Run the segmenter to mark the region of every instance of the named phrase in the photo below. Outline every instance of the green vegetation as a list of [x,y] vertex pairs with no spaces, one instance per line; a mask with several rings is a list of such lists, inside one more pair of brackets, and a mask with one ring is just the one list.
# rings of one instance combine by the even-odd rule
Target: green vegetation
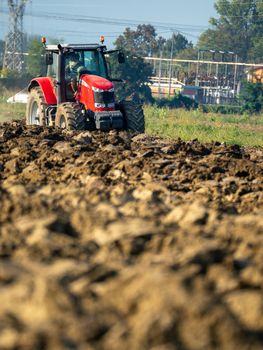
[[243,110],[247,111],[251,113],[258,113],[263,110],[263,84],[259,83],[254,84],[252,83],[245,83],[244,87],[241,94],[240,98],[243,103]]
[[193,100],[187,97],[180,94],[175,94],[175,95],[169,98],[158,98],[154,99],[154,104],[156,107],[165,108],[165,107],[170,108],[184,108],[188,110],[190,109],[194,109],[198,107],[198,103],[197,103]]
[[142,25],[138,25],[135,30],[129,29],[131,28],[126,28],[122,35],[117,38],[115,42],[115,46],[129,52],[133,55],[142,56],[159,56],[162,50],[162,57],[170,58],[172,45],[173,47],[173,54],[176,55],[182,51],[193,47],[192,43],[188,41],[186,37],[179,33],[175,34],[175,32],[170,39],[166,39],[161,36],[157,36],[156,29],[152,25],[148,24],[144,24]]
[[226,105],[214,105],[208,104],[206,105],[201,105],[199,106],[199,110],[205,113],[211,113],[228,114],[238,114],[240,115],[246,113],[246,112],[243,107],[244,106]]
[[173,47],[173,54],[176,55],[185,50],[192,49],[193,45],[181,34],[173,34],[172,38],[167,40],[161,36],[157,36],[156,29],[150,24],[144,25],[138,25],[135,30],[128,28],[126,28],[122,35],[119,36],[114,43],[117,49],[121,49],[125,53],[126,59],[126,65],[119,65],[116,60],[110,59],[111,75],[112,77],[125,80],[125,84],[119,84],[116,88],[116,93],[120,99],[131,94],[132,92],[136,91],[143,100],[147,102],[153,102],[149,85],[152,74],[152,66],[141,58],[145,56],[159,56],[161,51],[163,57],[170,57],[172,45]]
[[43,45],[40,38],[38,37],[34,37],[29,44],[28,51],[29,54],[27,58],[27,70],[28,74],[32,77],[45,74],[46,70],[46,66],[44,56],[44,50]]
[[126,55],[126,60],[125,64],[119,64],[116,58],[112,57],[110,60],[110,74],[112,78],[123,79],[125,83],[115,83],[115,91],[118,101],[136,92],[143,100],[148,102],[152,102],[152,98],[151,91],[149,86],[152,69],[150,65],[144,61],[142,57],[131,55],[128,51],[124,51]]
[[183,109],[171,109],[145,106],[146,132],[152,135],[156,135],[161,137],[174,139],[179,137],[184,140],[188,140],[197,139],[201,142],[209,142],[213,141],[224,142],[230,144],[237,144],[245,146],[259,146],[263,147],[263,116],[254,116],[244,115],[240,116],[236,115],[223,115],[210,113],[206,114],[198,110],[187,111]]
[[220,18],[211,18],[210,21],[211,28],[207,30],[201,35],[197,46],[202,49],[207,49],[229,51],[233,51],[238,54],[240,60],[245,61],[251,60],[257,62],[262,63],[263,51],[263,39],[262,35],[263,29],[263,23],[262,19],[263,13],[263,4],[262,0],[217,0],[215,3],[215,8]]
[[[175,109],[161,108],[150,106],[145,106],[146,129],[146,133],[159,136],[165,138],[175,139],[179,137],[184,140],[188,140],[197,139],[202,142],[209,142],[213,141],[224,142],[230,144],[237,144],[247,146],[258,146],[263,147],[263,115],[259,116],[241,115],[222,115],[215,113],[205,113],[197,109],[188,111],[184,109]],[[0,122],[10,121],[14,119],[22,119],[25,115],[25,104],[11,104],[6,102],[6,99],[16,92],[5,91],[0,100]]]

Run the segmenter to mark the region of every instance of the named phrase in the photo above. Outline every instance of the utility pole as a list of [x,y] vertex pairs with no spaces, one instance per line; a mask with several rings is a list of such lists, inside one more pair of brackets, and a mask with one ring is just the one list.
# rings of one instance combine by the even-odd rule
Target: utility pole
[[5,50],[3,64],[3,68],[20,71],[22,70],[23,62],[23,57],[22,53],[23,51],[23,19],[26,3],[30,0],[8,0],[9,14],[9,31],[6,37],[5,42]]
[[168,95],[170,98],[171,91],[172,75],[173,58],[174,44],[174,33],[173,31],[172,38],[171,53],[170,57],[171,59],[170,63],[169,76],[169,82]]
[[235,57],[235,61],[234,72],[234,97],[236,93],[237,88],[236,90],[237,80],[237,68],[238,56],[236,53]]
[[162,69],[162,62],[163,52],[162,47],[160,53],[159,68],[159,74],[158,89],[158,96],[160,99],[161,91],[161,85]]
[[198,61],[196,67],[196,75],[195,82],[195,86],[199,86],[198,73],[199,75],[199,68],[200,54],[200,50],[198,50]]

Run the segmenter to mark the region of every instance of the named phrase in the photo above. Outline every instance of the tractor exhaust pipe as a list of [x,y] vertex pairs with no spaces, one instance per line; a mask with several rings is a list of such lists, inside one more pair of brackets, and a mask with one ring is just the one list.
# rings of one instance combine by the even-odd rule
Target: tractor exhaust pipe
[[59,51],[58,60],[58,71],[59,73],[57,87],[57,103],[60,104],[66,101],[66,97],[65,80],[65,62],[63,53],[63,49],[61,45],[59,43],[58,47]]

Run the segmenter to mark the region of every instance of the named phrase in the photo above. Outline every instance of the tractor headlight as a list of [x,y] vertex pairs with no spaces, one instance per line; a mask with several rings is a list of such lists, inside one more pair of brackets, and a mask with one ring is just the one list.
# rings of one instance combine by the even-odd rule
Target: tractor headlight
[[106,104],[100,103],[95,103],[95,108],[106,108],[107,107]]
[[92,87],[93,92],[94,96],[94,100],[95,108],[114,108],[115,106],[114,92],[114,88],[108,89],[102,89],[94,87]]
[[95,103],[95,108],[113,108],[115,107],[115,103],[103,104],[105,103]]
[[97,93],[101,93],[105,91],[104,90],[99,88],[93,87],[92,86],[92,90]]
[[114,88],[107,90],[102,89],[94,87],[92,87],[92,90],[97,93],[110,92],[114,92]]

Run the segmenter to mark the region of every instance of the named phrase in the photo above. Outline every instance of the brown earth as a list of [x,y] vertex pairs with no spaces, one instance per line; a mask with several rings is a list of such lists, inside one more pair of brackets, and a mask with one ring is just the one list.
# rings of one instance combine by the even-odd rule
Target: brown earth
[[143,135],[131,136],[125,132],[95,133],[84,132],[76,133],[38,127],[27,128],[21,121],[0,125],[0,350],[62,349],[77,350],[95,349],[110,350],[152,350],[263,349],[263,149],[248,149],[216,143],[203,145],[198,142],[168,141]]

